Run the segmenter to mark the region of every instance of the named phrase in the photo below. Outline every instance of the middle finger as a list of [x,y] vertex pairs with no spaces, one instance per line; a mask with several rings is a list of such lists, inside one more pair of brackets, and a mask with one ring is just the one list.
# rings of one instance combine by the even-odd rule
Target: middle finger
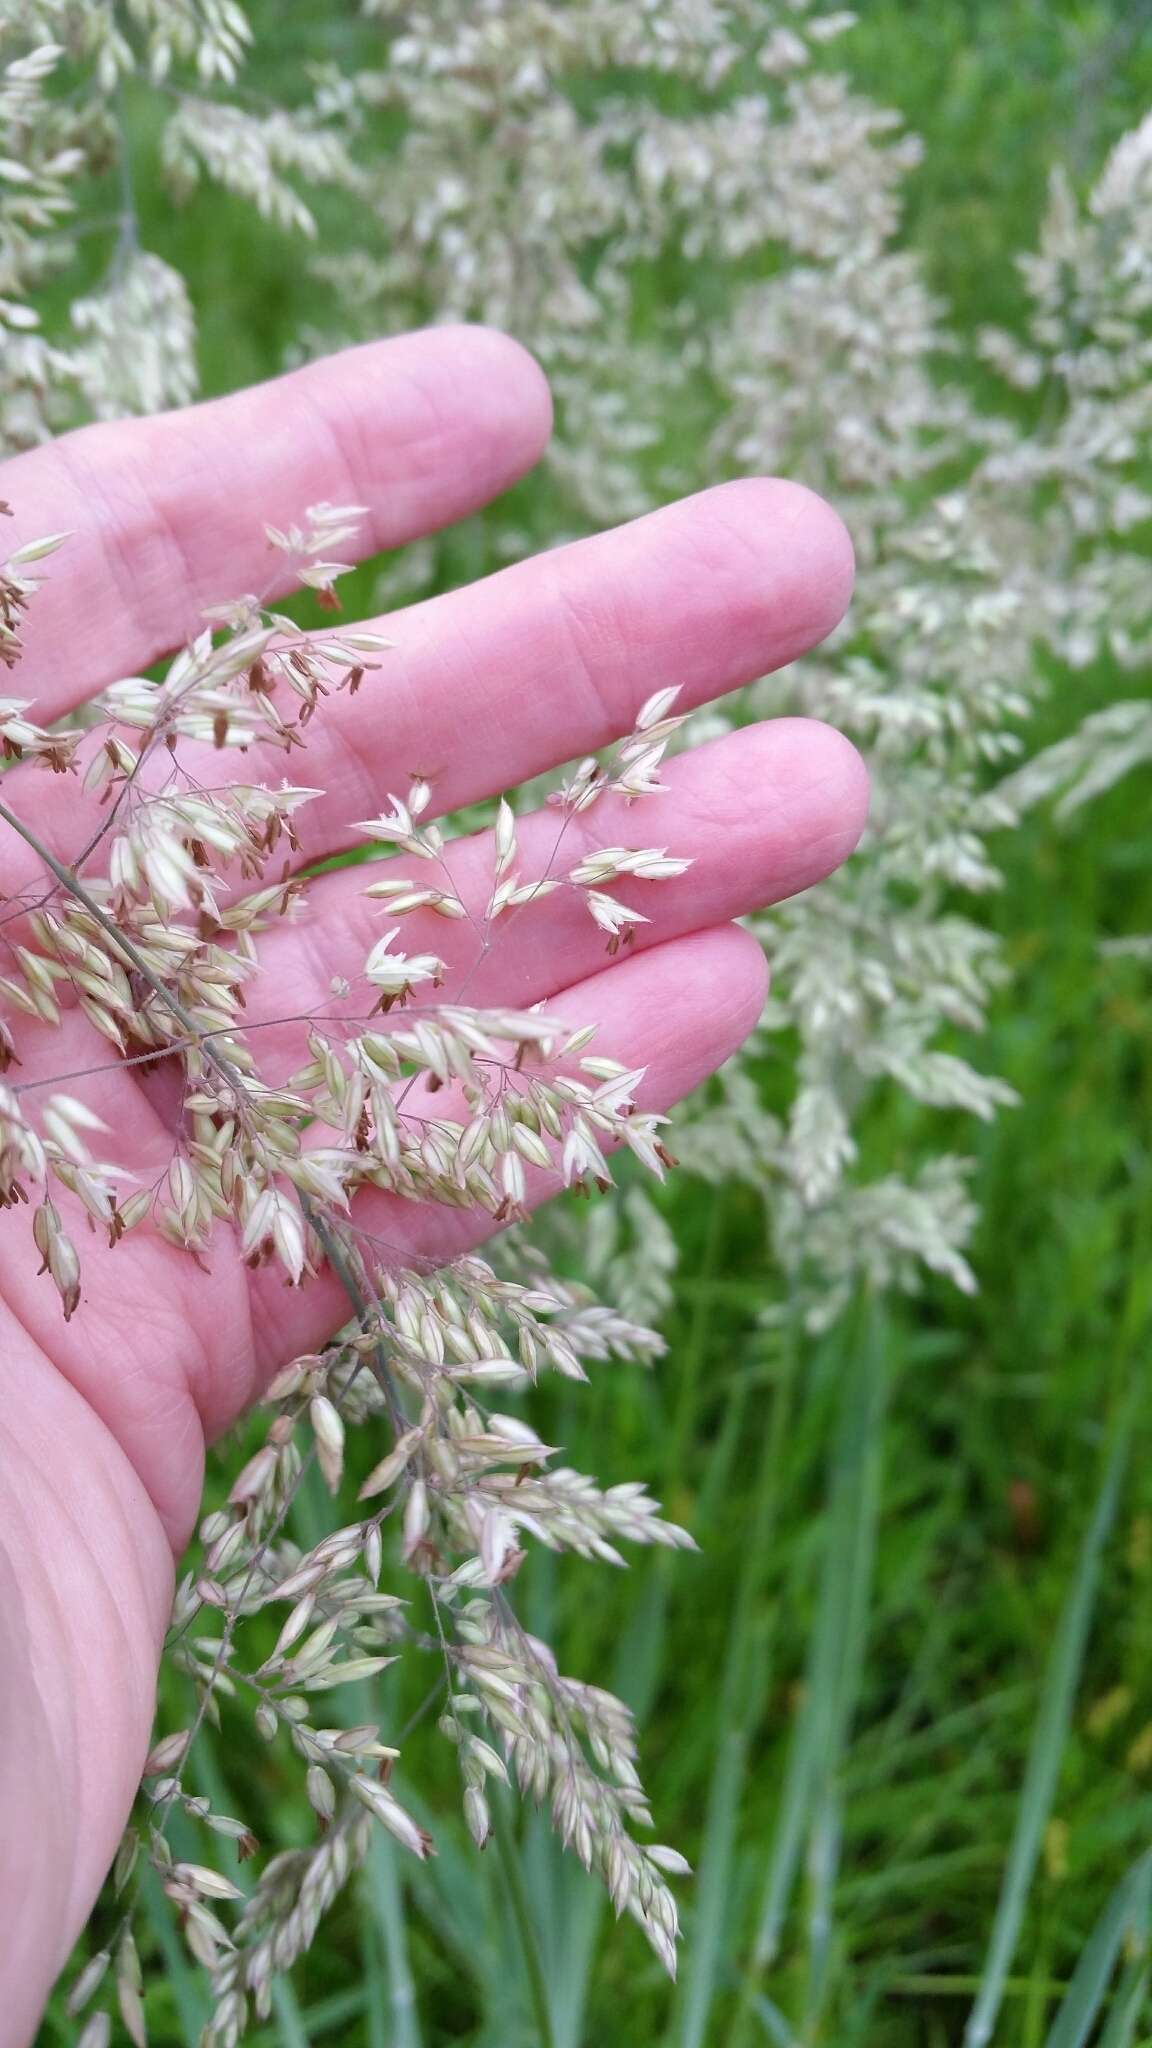
[[[342,850],[352,842],[351,821],[373,814],[385,795],[420,775],[432,781],[431,816],[492,795],[567,760],[595,751],[631,729],[639,705],[656,689],[678,683],[677,711],[687,710],[788,662],[824,638],[845,611],[852,579],[852,546],[836,513],[807,488],[779,480],[753,479],[726,483],[613,531],[544,554],[464,588],[371,623],[394,643],[355,693],[328,697],[309,729],[307,751],[290,757],[270,746],[228,755],[184,743],[179,758],[193,776],[211,786],[228,773],[243,781],[303,780],[323,793],[297,815],[305,861]],[[62,859],[77,854],[100,817],[66,778],[28,782],[32,770],[18,770],[5,791]],[[169,779],[173,764],[165,751],[154,772]]]

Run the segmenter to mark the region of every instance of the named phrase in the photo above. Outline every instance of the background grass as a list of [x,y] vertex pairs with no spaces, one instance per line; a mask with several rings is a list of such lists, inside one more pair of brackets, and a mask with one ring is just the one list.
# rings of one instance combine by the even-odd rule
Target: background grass
[[[641,1473],[701,1541],[700,1558],[640,1557],[626,1577],[539,1556],[525,1575],[529,1622],[555,1632],[568,1669],[611,1676],[639,1711],[660,1833],[695,1859],[681,1985],[671,1994],[634,1929],[615,1929],[596,1889],[559,1856],[543,1824],[502,1819],[503,1852],[477,1857],[455,1824],[454,1762],[422,1727],[404,1752],[441,1844],[437,1861],[417,1868],[379,1841],[362,1885],[338,1905],[260,2043],[344,2042],[351,2048],[508,2048],[789,2043],[878,2048],[1152,2042],[1147,1939],[1152,1823],[1152,1482],[1147,1361],[1152,1309],[1152,1038],[1145,966],[1099,957],[1101,937],[1152,929],[1148,777],[1132,778],[1064,833],[1039,816],[1000,849],[1008,885],[986,908],[1015,970],[980,1057],[1019,1088],[1023,1106],[976,1136],[958,1122],[953,1137],[978,1151],[977,1298],[932,1286],[917,1303],[867,1304],[823,1342],[761,1327],[767,1266],[761,1215],[751,1196],[674,1181],[664,1202],[684,1251],[667,1361],[657,1372],[602,1371],[586,1391],[540,1390],[542,1432],[606,1482]],[[925,167],[911,181],[906,231],[963,327],[1014,319],[1020,302],[1010,254],[1033,234],[1049,162],[1060,156],[1082,180],[1117,133],[1152,102],[1148,7],[1013,0],[867,0],[839,54],[864,90],[901,110],[926,141]],[[148,114],[135,113],[146,236],[195,280],[208,390],[227,389],[276,368],[312,289],[240,207],[217,198],[174,219],[150,192]],[[254,1818],[269,1844],[307,1839],[312,1824],[293,1768],[237,1720],[203,1745],[201,1790]],[[149,2010],[156,2043],[193,2043],[204,2009],[156,1890],[147,1893],[146,1938],[165,1968]],[[886,1159],[920,1155],[925,1121],[894,1096],[863,1136]],[[1054,737],[1118,687],[1103,667],[1042,709],[1038,737]],[[372,1706],[390,1728],[419,1706],[421,1676],[401,1666]],[[482,526],[444,559],[461,571],[484,550]],[[305,26],[286,22],[277,59],[289,68]],[[325,1502],[304,1494],[300,1533],[318,1526]],[[43,2040],[71,2038],[56,2004]]]

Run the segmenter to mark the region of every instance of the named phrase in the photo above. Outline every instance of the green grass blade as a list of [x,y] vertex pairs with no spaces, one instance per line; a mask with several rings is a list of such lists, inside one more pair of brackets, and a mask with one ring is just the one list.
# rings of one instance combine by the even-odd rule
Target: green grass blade
[[884,1414],[889,1378],[889,1331],[875,1303],[868,1308],[857,1350],[861,1361],[855,1398],[849,1401],[847,1430],[858,1431],[852,1463],[842,1468],[845,1492],[844,1521],[836,1536],[851,1541],[842,1612],[843,1632],[839,1682],[830,1703],[826,1747],[819,1761],[819,1792],[809,1833],[809,1893],[807,1911],[808,1975],[805,1997],[804,2037],[815,2040],[830,1980],[834,1930],[834,1904],[843,1838],[843,1769],[863,1674],[880,1507]]
[[[554,2048],[580,2048],[585,2036],[586,2009],[593,1982],[593,1969],[607,1905],[607,1896],[598,1880],[590,1877],[563,1851],[547,1820],[533,1815],[528,1827],[549,1830],[544,1852],[551,1858],[555,1871],[555,1918],[545,1923],[538,1909],[536,1918],[545,1960]],[[526,1859],[526,1868],[530,1882],[537,1862]]]
[[385,1945],[375,1918],[372,1906],[368,1903],[360,1929],[360,1953],[364,1992],[365,2033],[364,2048],[392,2048],[392,2037],[387,2012],[387,1989],[388,1977]]
[[555,2048],[548,1983],[544,1971],[538,1938],[524,1881],[519,1847],[507,1818],[506,1807],[503,1825],[497,1824],[493,1832],[501,1869],[504,1877],[523,1959],[524,1969],[541,2048]]
[[1095,1508],[1085,1533],[1072,1583],[1049,1658],[1017,1812],[1015,1830],[1002,1884],[979,1992],[964,2033],[963,2048],[983,2048],[991,2039],[1017,1942],[1044,1829],[1050,1813],[1094,1603],[1102,1553],[1114,1521],[1132,1432],[1133,1409],[1129,1404],[1115,1433]]
[[[806,1840],[839,1762],[856,1699],[870,1587],[879,1491],[878,1477],[886,1372],[877,1309],[870,1304],[864,1315],[853,1320],[846,1349],[848,1353],[839,1427],[832,1457],[821,1585],[807,1663],[805,1697],[790,1749],[782,1806],[763,1892],[752,1962],[753,1985],[775,1957]],[[863,1341],[857,1346],[850,1338],[863,1324]]]
[[730,1920],[730,1905],[740,1799],[746,1773],[748,1750],[768,1684],[770,1645],[754,1640],[753,1621],[772,1552],[786,1469],[786,1455],[798,1373],[799,1333],[792,1328],[785,1336],[779,1381],[764,1438],[755,1496],[755,1507],[737,1593],[717,1719],[717,1758],[711,1777],[677,2036],[681,2048],[704,2048]]
[[313,2041],[318,2040],[347,2021],[365,2012],[369,2000],[366,1984],[357,1984],[344,1991],[336,1992],[309,2005],[300,2013],[301,2023]]
[[278,2023],[279,2048],[311,2048],[311,2039],[290,1983],[287,1977],[280,1977],[274,1981],[272,1989],[273,2006]]
[[369,2010],[377,2021],[387,2003],[392,2023],[390,2048],[423,2048],[415,1985],[409,1959],[403,1891],[397,1866],[397,1852],[377,1829],[365,1865],[366,1896],[382,1942],[384,1966],[377,1984],[373,1984]]
[[1152,1877],[1152,1852],[1147,1852],[1126,1873],[1113,1892],[1085,1946],[1048,2037],[1045,2048],[1083,2048],[1105,2005],[1109,1984],[1126,1935],[1144,1936],[1147,1926],[1150,1881]]
[[698,1871],[696,1912],[689,1938],[682,2010],[677,2038],[682,2048],[702,2048],[723,1959],[736,1846],[741,1793],[746,1777],[749,1740],[746,1728],[721,1728],[716,1762],[709,1787],[704,1839]]
[[1146,1962],[1138,1958],[1131,1963],[1121,1979],[1106,2027],[1099,2037],[1098,2048],[1133,2048],[1137,2028],[1146,2014],[1152,1972]]
[[803,2028],[805,2039],[815,2039],[829,1981],[834,1930],[833,1904],[842,1846],[842,1802],[839,1784],[830,1780],[811,1829],[808,1858],[809,1896],[807,1915],[808,1967]]
[[801,2048],[787,2020],[776,2005],[763,1994],[757,1994],[753,2000],[751,2009],[754,2016],[759,2022],[765,2036],[773,2044],[773,2048]]
[[695,1298],[690,1328],[678,1360],[678,1391],[665,1464],[664,1485],[669,1497],[674,1497],[681,1477],[696,1424],[701,1391],[711,1353],[711,1328],[709,1286],[717,1270],[725,1220],[724,1188],[717,1188],[708,1209],[703,1256],[699,1270],[693,1277]]

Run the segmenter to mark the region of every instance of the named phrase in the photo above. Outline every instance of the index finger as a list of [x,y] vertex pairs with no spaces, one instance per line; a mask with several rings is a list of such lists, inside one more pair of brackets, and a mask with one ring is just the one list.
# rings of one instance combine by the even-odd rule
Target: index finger
[[318,501],[356,504],[367,511],[354,543],[359,557],[392,548],[438,529],[483,505],[533,465],[548,440],[552,413],[544,375],[526,349],[493,329],[448,325],[353,348],[234,395],[158,416],[87,427],[14,458],[0,469],[0,495],[15,516],[0,523],[0,555],[51,532],[68,531],[68,544],[37,569],[45,588],[29,611],[15,689],[34,700],[36,718],[45,723],[73,709],[109,682],[139,671],[202,630],[204,608],[253,592],[281,597],[296,581],[290,561],[267,547],[264,523],[287,527]]

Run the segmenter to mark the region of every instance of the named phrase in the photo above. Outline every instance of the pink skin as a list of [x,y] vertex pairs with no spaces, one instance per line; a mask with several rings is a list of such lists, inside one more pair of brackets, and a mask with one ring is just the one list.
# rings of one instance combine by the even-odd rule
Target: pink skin
[[[281,1361],[321,1341],[345,1313],[330,1274],[290,1291],[272,1271],[248,1272],[221,1231],[208,1276],[143,1228],[110,1254],[85,1241],[83,1306],[68,1326],[32,1252],[26,1213],[0,1215],[0,1350],[6,1381],[0,1412],[0,2011],[9,2048],[25,2043],[114,1853],[148,1744],[156,1668],[178,1555],[195,1522],[206,1443],[226,1428]],[[137,671],[197,628],[199,607],[269,583],[262,521],[288,523],[319,498],[369,506],[364,550],[398,545],[481,506],[537,460],[551,425],[547,391],[536,363],[504,336],[463,328],[436,330],[351,351],[239,396],[151,421],[91,428],[7,464],[0,493],[16,509],[2,542],[67,528],[74,537],[48,564],[15,687],[55,717],[116,676]],[[415,771],[434,774],[438,809],[482,796],[623,734],[652,690],[681,683],[680,708],[704,702],[803,653],[839,621],[851,591],[851,545],[835,514],[804,488],[772,479],[732,483],[388,619],[393,648],[354,700],[339,697],[316,722],[301,777],[328,793],[304,815],[308,852],[333,851]],[[606,806],[572,828],[571,847],[645,840],[694,859],[683,878],[620,891],[650,917],[631,956],[609,964],[600,937],[562,891],[516,920],[467,985],[486,1001],[553,1001],[566,1023],[598,1022],[597,1048],[648,1070],[642,1099],[653,1108],[672,1104],[732,1053],[759,1016],[767,976],[760,947],[730,920],[817,882],[851,852],[866,818],[866,774],[851,745],[825,725],[791,718],[741,731],[671,764],[668,793],[625,817]],[[309,918],[266,939],[267,973],[252,1015],[271,1019],[322,1001],[331,975],[355,970],[382,914],[338,874],[317,885]],[[171,1145],[161,1095],[124,1070],[73,1086],[106,1117],[125,1165],[158,1163]],[[478,1220],[380,1197],[361,1212],[366,1227],[424,1257],[449,1256],[484,1234]],[[91,830],[73,785],[23,769],[4,779],[4,799],[67,855]],[[107,1062],[107,1048],[73,1011],[60,1032],[31,1034],[21,1080]],[[435,922],[457,989],[474,970],[471,927]],[[463,893],[482,906],[489,867],[482,841],[452,856]],[[526,875],[547,861],[559,824],[552,811],[523,823]],[[6,894],[36,875],[24,847],[2,845]],[[290,1055],[285,1036],[267,1031],[269,1072]],[[430,943],[428,920],[416,915],[408,950]],[[275,781],[301,770],[278,754],[266,766]],[[554,1192],[540,1174],[532,1199]]]

